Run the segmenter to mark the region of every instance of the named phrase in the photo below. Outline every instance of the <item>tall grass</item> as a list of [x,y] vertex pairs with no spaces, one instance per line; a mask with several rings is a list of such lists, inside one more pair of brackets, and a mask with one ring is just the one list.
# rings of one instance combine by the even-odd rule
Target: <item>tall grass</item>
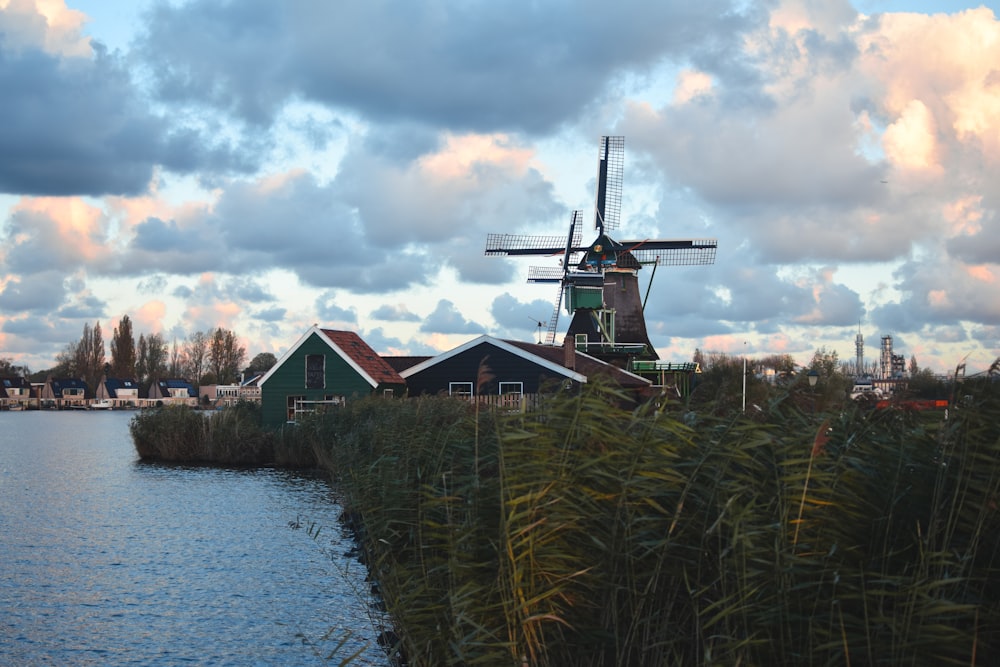
[[260,406],[250,402],[241,402],[222,411],[202,411],[183,406],[172,406],[141,410],[130,422],[130,432],[138,454],[142,459],[175,462],[232,465],[278,465],[286,467],[314,467],[316,462],[311,443],[294,429],[277,432],[260,427]]
[[339,481],[349,511],[357,520],[372,576],[378,584],[410,665],[695,665],[728,664],[806,665],[992,664],[1000,648],[1000,600],[998,562],[1000,483],[1000,404],[995,387],[985,383],[946,421],[895,411],[809,414],[794,394],[779,396],[754,417],[679,417],[649,409],[619,410],[614,390],[603,386],[555,396],[537,412],[499,417],[447,398],[360,401],[300,427]]

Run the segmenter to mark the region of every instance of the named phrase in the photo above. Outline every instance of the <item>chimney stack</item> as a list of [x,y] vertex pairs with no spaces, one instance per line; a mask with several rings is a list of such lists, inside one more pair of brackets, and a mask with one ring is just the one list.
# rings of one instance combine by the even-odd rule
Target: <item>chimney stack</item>
[[570,334],[565,336],[563,345],[564,351],[564,362],[563,364],[567,369],[575,371],[576,353],[575,337]]

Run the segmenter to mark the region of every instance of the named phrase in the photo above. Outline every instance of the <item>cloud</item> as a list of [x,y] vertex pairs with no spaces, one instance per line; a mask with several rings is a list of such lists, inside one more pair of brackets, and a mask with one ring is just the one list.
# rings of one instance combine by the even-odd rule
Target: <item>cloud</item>
[[331,327],[336,328],[353,325],[357,325],[357,313],[351,308],[338,305],[338,297],[336,293],[332,291],[324,291],[316,300],[316,311],[321,321],[317,323],[322,327]]
[[419,331],[430,333],[449,334],[482,334],[488,329],[480,324],[466,319],[452,301],[445,299],[441,299],[432,313],[425,317]]
[[374,310],[371,314],[371,318],[385,321],[402,322],[413,322],[420,321],[420,316],[414,313],[410,312],[405,304],[383,304]]
[[6,316],[16,313],[25,313],[42,314],[56,309],[62,305],[67,297],[67,290],[64,284],[64,275],[60,272],[55,270],[33,274],[30,278],[15,278],[7,280],[0,292],[0,307]]
[[[6,26],[18,38],[0,40],[0,90],[4,90],[4,104],[0,105],[0,192],[40,195],[67,195],[138,194],[148,187],[157,164],[182,174],[200,168],[223,171],[248,169],[247,158],[225,143],[187,126],[175,125],[169,118],[151,112],[139,88],[133,82],[124,58],[78,36],[83,18],[63,7],[60,15],[70,20],[51,23],[34,9],[34,2],[14,2],[0,8],[0,28]],[[39,6],[59,9],[60,2]]]
[[[555,302],[541,299],[535,299],[530,302],[524,303],[506,292],[494,298],[489,311],[497,323],[504,330],[535,335],[540,333],[544,336],[548,332],[549,321],[555,306]],[[560,317],[568,317],[561,307]]]
[[[358,113],[382,123],[405,119],[429,125],[481,132],[499,129],[519,129],[534,133],[551,130],[580,113],[627,67],[642,68],[661,59],[697,51],[724,53],[737,46],[750,17],[739,14],[739,3],[715,0],[695,4],[671,2],[654,4],[633,0],[618,3],[613,12],[592,0],[577,5],[568,13],[561,6],[520,2],[501,6],[490,2],[422,7],[392,1],[323,8],[304,1],[277,3],[258,1],[228,5],[202,0],[180,6],[158,5],[152,12],[137,49],[151,65],[160,96],[168,102],[208,105],[258,125],[270,123],[285,103],[296,97]],[[337,38],[332,40],[322,26],[337,26]]]
[[287,308],[277,307],[256,311],[253,315],[256,319],[267,322],[281,322],[285,317],[287,312]]

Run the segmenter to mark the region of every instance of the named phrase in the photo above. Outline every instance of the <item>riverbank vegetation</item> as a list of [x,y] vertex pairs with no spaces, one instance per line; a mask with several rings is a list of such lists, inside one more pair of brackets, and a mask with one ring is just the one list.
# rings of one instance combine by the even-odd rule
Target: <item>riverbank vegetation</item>
[[317,466],[312,444],[293,428],[277,432],[261,428],[260,405],[243,400],[233,407],[217,411],[196,410],[186,406],[170,406],[141,410],[130,422],[130,432],[138,454],[143,460],[180,463],[243,466],[271,465],[295,468],[308,468]]
[[968,395],[949,415],[848,409],[824,414],[801,410],[802,399],[792,390],[755,409],[754,419],[648,408],[632,412],[610,408],[614,391],[605,387],[556,396],[536,414],[495,416],[446,398],[359,401],[304,426],[337,481],[396,630],[409,665],[484,664],[536,665],[789,664],[989,664],[1000,652],[1000,512],[1000,403],[993,385],[964,386]]

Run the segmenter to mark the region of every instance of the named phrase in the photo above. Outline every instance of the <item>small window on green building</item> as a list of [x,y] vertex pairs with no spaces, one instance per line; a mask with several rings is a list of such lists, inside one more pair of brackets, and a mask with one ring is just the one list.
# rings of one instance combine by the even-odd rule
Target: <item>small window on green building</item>
[[306,369],[305,385],[307,389],[320,389],[325,388],[325,355],[306,355]]

